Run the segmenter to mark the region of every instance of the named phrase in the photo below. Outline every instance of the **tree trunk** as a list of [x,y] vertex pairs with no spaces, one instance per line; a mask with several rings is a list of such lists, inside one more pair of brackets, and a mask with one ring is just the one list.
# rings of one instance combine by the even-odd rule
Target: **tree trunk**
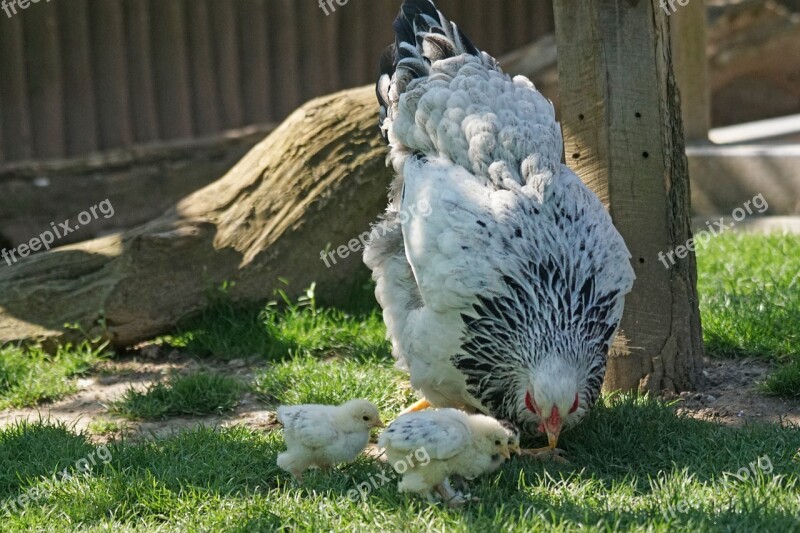
[[658,259],[690,238],[689,182],[680,112],[680,101],[672,71],[667,17],[656,0],[626,3],[561,0],[555,3],[561,113],[567,162],[608,206],[615,223],[629,247],[637,278],[633,291],[626,299],[625,312],[615,344],[610,351],[605,384],[606,390],[687,390],[700,384],[703,351],[696,288],[696,259],[691,251],[668,268]]
[[[348,290],[355,273],[363,269],[360,251],[352,252],[346,247],[360,248],[359,236],[384,208],[391,174],[384,164],[386,148],[377,131],[374,89],[370,86],[327,96],[302,106],[219,180],[189,196],[154,221],[129,231],[31,256],[10,265],[0,262],[0,342],[25,339],[66,340],[76,336],[76,331],[64,328],[65,323],[79,324],[85,332],[106,337],[116,346],[126,346],[168,331],[180,317],[206,306],[208,290],[226,281],[236,282],[230,293],[234,299],[260,300],[270,297],[279,277],[288,278],[295,294],[316,280],[322,293]],[[329,269],[319,255],[329,244],[343,252],[328,258]]]

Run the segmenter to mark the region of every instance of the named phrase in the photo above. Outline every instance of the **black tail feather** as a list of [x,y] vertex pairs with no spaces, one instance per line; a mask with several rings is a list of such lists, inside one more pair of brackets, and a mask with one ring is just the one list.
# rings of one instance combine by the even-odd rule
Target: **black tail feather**
[[394,83],[396,95],[402,94],[413,79],[426,77],[429,73],[430,63],[466,53],[477,56],[482,54],[459,28],[438,11],[432,0],[405,0],[393,25],[396,36],[395,42],[384,51],[380,61],[380,74],[376,86],[376,95],[381,107],[380,120],[381,131],[386,139],[386,133],[382,126],[391,105],[389,95],[390,88]]

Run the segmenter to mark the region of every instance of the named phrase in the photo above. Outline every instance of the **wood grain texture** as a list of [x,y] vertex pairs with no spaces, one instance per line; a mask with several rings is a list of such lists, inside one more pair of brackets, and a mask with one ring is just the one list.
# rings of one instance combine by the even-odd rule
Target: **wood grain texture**
[[239,51],[241,58],[240,84],[241,82],[244,114],[244,122],[249,124],[267,121],[272,116],[271,101],[272,88],[270,82],[271,73],[269,69],[270,45],[267,35],[269,20],[267,16],[264,0],[241,0],[238,23],[240,30]]
[[214,49],[214,63],[222,127],[227,128],[240,127],[244,122],[244,115],[241,86],[241,65],[237,38],[239,29],[236,13],[236,8],[232,2],[221,2],[214,0],[206,0],[209,12]]
[[34,153],[31,126],[31,113],[28,95],[28,84],[24,58],[25,58],[22,22],[20,16],[4,21],[0,33],[0,97],[0,111],[3,117],[3,128],[4,152],[6,158],[10,160],[23,160],[32,157]]
[[190,82],[190,71],[188,57],[186,21],[183,6],[183,0],[151,0],[149,4],[151,16],[152,35],[153,68],[157,93],[157,113],[161,138],[167,139],[189,137],[193,135],[192,104]]
[[129,73],[129,88],[132,113],[132,125],[134,132],[134,137],[137,142],[146,142],[155,140],[159,138],[159,130],[155,81],[153,69],[151,38],[152,33],[151,28],[149,3],[138,0],[123,0],[127,48],[127,57]]
[[134,141],[128,81],[128,68],[122,4],[120,0],[90,0],[88,12],[90,17],[94,91],[97,98],[96,105],[100,143],[100,148],[128,146]]
[[657,0],[619,3],[566,0],[555,3],[561,113],[567,162],[608,207],[631,252],[637,278],[633,291],[626,299],[625,314],[609,358],[605,388],[628,390],[686,390],[698,385],[703,352],[697,303],[695,258],[692,253],[669,269],[659,262],[659,252],[665,253],[690,238],[689,184],[677,90],[673,79],[666,16],[660,9]]
[[[31,115],[32,136],[35,150],[40,157],[49,158],[64,156],[66,149],[62,66],[60,51],[58,18],[54,6],[45,6],[45,9],[30,9],[22,15],[24,29],[28,88],[31,109],[34,111]],[[39,35],[48,35],[48,39],[41,39]]]
[[63,95],[64,101],[66,153],[71,155],[92,152],[99,148],[94,88],[92,82],[93,74],[92,69],[88,4],[87,0],[76,0],[69,3],[61,3],[55,4],[60,23],[59,27],[61,58],[63,69]]
[[187,22],[191,79],[192,113],[194,122],[194,131],[200,135],[208,135],[220,130],[220,119],[217,106],[218,97],[213,65],[212,38],[208,8],[205,1],[185,5],[185,15]]

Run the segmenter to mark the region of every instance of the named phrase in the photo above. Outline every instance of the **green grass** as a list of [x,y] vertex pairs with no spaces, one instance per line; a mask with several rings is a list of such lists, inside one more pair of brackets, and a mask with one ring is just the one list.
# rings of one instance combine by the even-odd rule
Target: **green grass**
[[[800,431],[786,427],[753,425],[735,429],[677,416],[671,408],[653,399],[628,397],[608,399],[596,408],[582,425],[564,435],[561,441],[572,463],[568,465],[544,464],[516,457],[496,474],[473,482],[471,493],[481,499],[455,511],[396,492],[395,480],[381,485],[381,474],[392,476],[381,462],[365,457],[334,472],[310,471],[300,487],[275,466],[276,456],[283,448],[279,431],[261,432],[239,427],[220,429],[199,428],[160,440],[108,444],[109,463],[100,462],[87,473],[64,481],[56,473],[73,466],[95,449],[85,436],[48,423],[16,425],[0,432],[0,505],[22,494],[39,494],[22,509],[8,509],[0,519],[8,530],[99,530],[107,528],[123,531],[273,531],[281,528],[304,531],[795,531],[800,485]],[[364,499],[351,498],[359,484],[376,482]]]
[[[258,356],[268,360],[279,361],[295,355],[340,355],[360,357],[389,354],[390,348],[385,339],[385,331],[382,319],[374,304],[369,308],[359,305],[355,313],[332,308],[318,308],[313,286],[296,302],[291,301],[283,291],[278,291],[279,300],[260,306],[234,303],[226,295],[227,287],[214,295],[208,308],[179,326],[179,332],[166,340],[173,346],[183,348],[194,354],[226,360],[244,357]],[[363,293],[372,288],[365,288],[356,292]]]
[[358,360],[342,359],[323,361],[306,356],[268,367],[257,375],[252,388],[268,405],[312,403],[331,404],[339,404],[354,398],[366,398],[374,402],[386,418],[397,413],[412,402],[414,398],[413,392],[407,384],[407,374],[393,368],[393,362],[387,359]]
[[[216,430],[202,427],[157,440],[119,440],[107,446],[109,458],[77,476],[76,464],[98,451],[87,435],[51,422],[20,423],[0,431],[0,531],[46,530],[193,531],[565,531],[798,531],[797,514],[800,505],[800,431],[796,427],[754,424],[733,428],[676,415],[674,407],[653,399],[630,396],[605,397],[584,422],[559,440],[571,464],[547,464],[516,458],[495,474],[473,482],[472,494],[481,499],[455,511],[397,492],[395,480],[381,485],[381,475],[393,476],[380,461],[365,456],[333,472],[310,471],[301,487],[275,465],[283,444],[279,431],[258,431],[236,426]],[[376,402],[387,421],[414,398],[404,374],[394,369],[380,316],[373,305],[341,310],[319,306],[312,289],[297,303],[280,294],[279,302],[261,306],[234,305],[222,294],[167,341],[195,355],[225,360],[256,355],[268,363],[247,386],[268,409],[282,403],[338,403],[358,396]],[[799,289],[800,245],[797,237],[721,235],[698,253],[699,287],[707,353],[720,357],[762,357],[780,365],[765,386],[769,392],[789,396],[800,391]],[[234,407],[243,386],[232,379],[204,373],[170,379],[143,392],[130,391],[111,408],[127,417],[150,418],[217,412]],[[0,349],[0,399],[32,402],[70,392],[68,377],[87,370],[100,354],[72,347],[51,357],[36,349]],[[116,426],[97,423],[89,428],[96,433],[114,432]],[[350,496],[373,482],[364,501]],[[24,494],[27,504],[7,505]]]
[[154,383],[144,391],[129,388],[120,399],[112,402],[109,408],[110,412],[127,418],[151,420],[183,415],[204,415],[229,411],[236,406],[241,387],[239,381],[227,376],[203,372],[189,375],[173,375],[168,381]]
[[698,251],[698,290],[706,351],[711,355],[723,357],[756,357],[771,360],[781,365],[765,384],[765,391],[784,396],[800,397],[800,236],[724,234],[713,239],[708,246]]
[[99,435],[103,435],[121,433],[128,430],[129,427],[126,423],[118,421],[105,419],[95,419],[88,424],[87,429],[92,434]]
[[74,378],[85,373],[104,356],[101,348],[94,347],[88,341],[77,345],[66,345],[59,347],[55,354],[51,355],[38,346],[18,346],[12,345],[0,346],[0,409],[11,407],[25,407],[34,405],[39,402],[52,401],[77,391]]

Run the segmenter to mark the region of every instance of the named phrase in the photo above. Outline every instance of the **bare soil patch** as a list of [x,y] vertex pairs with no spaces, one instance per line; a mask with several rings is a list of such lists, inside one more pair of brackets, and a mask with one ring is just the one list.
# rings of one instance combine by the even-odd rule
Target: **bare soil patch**
[[765,395],[758,390],[758,386],[773,370],[773,365],[765,361],[752,359],[738,359],[732,360],[706,358],[704,370],[706,381],[705,390],[698,392],[684,392],[679,395],[671,394],[663,394],[664,399],[680,399],[676,410],[680,413],[686,413],[693,417],[735,426],[750,422],[763,421],[774,423],[788,422],[800,426],[800,401]]
[[[227,362],[197,360],[173,350],[166,352],[158,347],[148,346],[131,355],[102,363],[88,376],[78,380],[79,392],[64,399],[35,407],[0,411],[0,428],[19,420],[57,419],[78,430],[90,432],[96,442],[104,442],[123,436],[130,439],[161,437],[200,425],[216,427],[243,424],[254,429],[271,430],[277,426],[275,412],[250,393],[243,393],[236,408],[230,413],[200,417],[180,417],[156,421],[133,421],[110,414],[106,406],[131,387],[142,390],[154,383],[166,379],[173,373],[189,373],[205,370],[226,374],[246,383],[268,364],[257,359],[237,359]],[[753,359],[735,360],[706,359],[705,376],[708,383],[704,391],[662,395],[666,399],[677,399],[677,412],[686,413],[693,417],[733,426],[756,421],[775,423],[787,422],[800,426],[800,402],[765,396],[757,390],[758,383],[764,380],[772,368],[769,363]],[[92,433],[90,426],[93,421],[108,421],[118,428],[102,433]]]

